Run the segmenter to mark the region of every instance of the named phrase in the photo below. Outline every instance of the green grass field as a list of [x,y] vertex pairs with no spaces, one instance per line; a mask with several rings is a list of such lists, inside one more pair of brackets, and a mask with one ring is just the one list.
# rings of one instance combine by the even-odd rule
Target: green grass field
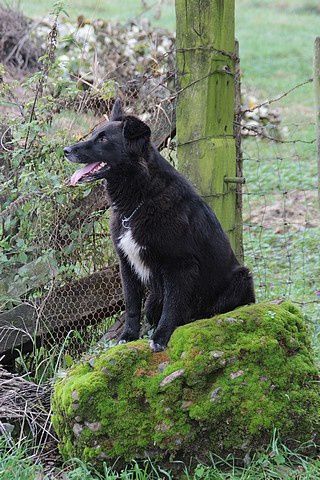
[[[174,3],[170,0],[164,0],[160,19],[155,19],[157,1],[147,0],[145,8],[139,0],[128,0],[124,2],[115,2],[112,0],[70,0],[63,3],[64,7],[71,19],[76,19],[78,15],[82,14],[89,19],[94,19],[101,18],[105,20],[119,21],[124,22],[130,19],[143,15],[151,19],[153,23],[174,30],[175,26],[175,22]],[[22,10],[28,15],[35,18],[41,18],[48,15],[53,9],[56,0],[33,2],[26,0],[22,0],[20,3]]]

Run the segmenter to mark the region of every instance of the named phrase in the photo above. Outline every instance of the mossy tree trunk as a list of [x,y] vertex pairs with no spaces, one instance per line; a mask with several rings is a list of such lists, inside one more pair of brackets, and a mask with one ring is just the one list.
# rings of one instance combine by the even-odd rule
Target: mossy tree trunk
[[241,215],[236,207],[237,185],[236,147],[234,132],[235,90],[235,35],[234,30],[235,4],[234,0],[176,0],[177,60],[179,91],[177,106],[178,169],[188,177],[215,212],[229,238],[237,255],[241,260],[242,242],[240,232],[242,228]]

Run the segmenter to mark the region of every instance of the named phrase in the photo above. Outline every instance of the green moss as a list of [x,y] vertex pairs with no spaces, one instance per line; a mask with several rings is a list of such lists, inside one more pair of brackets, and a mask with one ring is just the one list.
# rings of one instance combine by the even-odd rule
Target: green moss
[[65,458],[76,457],[99,465],[102,461],[120,458],[124,461],[148,456],[160,459],[168,456],[188,459],[211,451],[219,454],[234,453],[239,454],[266,446],[274,427],[281,432],[282,440],[288,443],[314,440],[319,431],[320,391],[316,368],[308,334],[301,312],[288,302],[280,304],[266,303],[240,308],[230,313],[192,323],[175,330],[166,352],[151,354],[147,340],[142,340],[115,347],[95,357],[85,358],[56,382],[53,399],[53,423],[60,440],[60,450]]

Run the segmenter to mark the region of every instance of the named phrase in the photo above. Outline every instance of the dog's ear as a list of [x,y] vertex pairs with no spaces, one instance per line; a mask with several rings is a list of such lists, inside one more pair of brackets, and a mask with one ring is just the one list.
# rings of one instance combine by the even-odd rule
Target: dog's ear
[[133,140],[142,137],[146,139],[150,139],[151,131],[148,125],[138,118],[133,116],[128,116],[124,117],[123,124],[123,131],[124,137],[128,140]]
[[148,125],[141,120],[136,117],[132,116],[126,116],[123,120],[123,135],[129,146],[131,151],[140,154],[145,146],[150,140],[151,135],[151,131]]
[[120,99],[121,98],[117,98],[113,106],[110,116],[110,121],[122,121],[124,116],[123,108],[122,107],[122,103]]

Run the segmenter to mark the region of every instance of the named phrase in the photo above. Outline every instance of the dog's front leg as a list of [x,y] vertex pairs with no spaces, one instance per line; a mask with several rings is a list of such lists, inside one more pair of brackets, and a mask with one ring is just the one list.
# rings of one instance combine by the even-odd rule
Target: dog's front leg
[[122,285],[125,302],[125,327],[118,341],[122,343],[135,340],[139,338],[140,329],[141,307],[142,306],[143,290],[142,284],[133,271],[127,260],[121,254],[120,259],[120,269]]
[[164,350],[175,328],[191,321],[190,305],[192,288],[191,276],[189,271],[180,271],[178,272],[168,273],[164,279],[164,297],[162,314],[158,325],[152,337],[150,345],[152,350],[156,352]]

